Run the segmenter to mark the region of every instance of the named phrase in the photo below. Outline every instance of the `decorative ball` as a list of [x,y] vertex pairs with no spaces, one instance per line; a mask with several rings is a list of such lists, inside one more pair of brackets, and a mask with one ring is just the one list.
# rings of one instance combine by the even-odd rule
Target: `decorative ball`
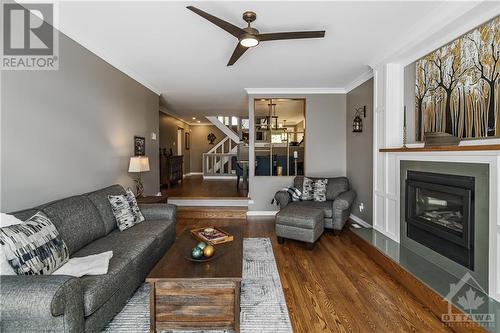
[[206,234],[210,234],[209,235],[214,233],[216,231],[212,228],[206,228],[202,231]]
[[204,256],[208,258],[212,257],[214,255],[215,249],[212,245],[208,245],[204,248],[203,252]]
[[203,252],[200,248],[196,247],[192,249],[191,253],[191,257],[194,259],[198,259],[202,258],[203,254]]
[[204,249],[207,245],[207,244],[203,242],[200,242],[195,246],[202,250],[204,250]]

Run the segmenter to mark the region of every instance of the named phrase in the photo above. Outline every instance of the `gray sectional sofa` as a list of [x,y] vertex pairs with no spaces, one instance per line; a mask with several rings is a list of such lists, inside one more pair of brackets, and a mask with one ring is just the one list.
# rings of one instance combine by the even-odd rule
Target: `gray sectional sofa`
[[[353,203],[357,193],[350,189],[348,177],[335,177],[331,178],[325,177],[306,177],[314,180],[327,178],[328,182],[326,192],[326,201],[322,202],[310,201],[299,201],[293,202],[286,191],[280,191],[275,194],[275,198],[281,209],[289,205],[300,207],[304,207],[315,208],[323,210],[324,216],[324,228],[333,229],[336,233],[340,232],[348,219],[350,215],[352,203]],[[298,189],[302,192],[303,184],[303,176],[298,176],[294,178],[294,187]]]
[[69,276],[42,275],[32,276],[0,276],[0,290],[1,332],[99,332],[122,308],[128,299],[141,284],[149,272],[175,240],[176,206],[164,204],[155,204],[139,205],[146,221],[121,232],[117,229],[116,222],[107,199],[108,195],[126,194],[121,185],[114,185],[97,191],[60,200],[34,208],[13,213],[17,218],[26,219],[41,210],[51,219],[68,247],[71,257],[80,257],[112,250],[113,254],[107,274],[77,278]]

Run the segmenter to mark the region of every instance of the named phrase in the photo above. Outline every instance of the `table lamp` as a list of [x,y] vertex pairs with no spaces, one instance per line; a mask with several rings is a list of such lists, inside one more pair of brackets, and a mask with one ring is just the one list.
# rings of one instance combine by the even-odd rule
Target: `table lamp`
[[142,182],[142,172],[149,171],[150,171],[149,162],[149,161],[148,157],[142,156],[136,156],[130,158],[129,167],[128,172],[134,173],[138,173],[138,177],[134,181],[136,182],[137,192],[137,197],[141,198],[142,197],[143,197],[144,188]]

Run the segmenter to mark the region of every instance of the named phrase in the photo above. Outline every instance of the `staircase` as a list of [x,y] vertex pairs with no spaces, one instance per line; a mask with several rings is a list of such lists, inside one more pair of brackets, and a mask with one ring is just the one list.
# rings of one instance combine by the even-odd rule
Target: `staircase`
[[207,116],[206,118],[227,136],[206,153],[203,154],[203,174],[204,178],[218,178],[235,177],[235,171],[233,167],[233,157],[236,157],[237,151],[237,146],[240,142],[238,134],[234,130],[235,125],[232,124],[232,117],[225,117]]
[[207,116],[206,118],[214,125],[224,133],[228,137],[233,141],[237,143],[239,143],[240,140],[238,134],[231,128],[233,127],[232,122],[228,121],[226,121],[226,125],[223,121],[228,118],[230,119],[234,117],[225,117]]

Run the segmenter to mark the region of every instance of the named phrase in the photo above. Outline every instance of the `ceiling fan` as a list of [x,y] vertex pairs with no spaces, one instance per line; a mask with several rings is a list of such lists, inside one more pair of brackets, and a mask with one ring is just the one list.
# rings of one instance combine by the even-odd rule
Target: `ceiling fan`
[[247,27],[241,28],[192,6],[186,8],[201,16],[236,37],[239,41],[227,65],[228,66],[232,66],[249,48],[257,46],[259,42],[268,41],[292,39],[317,38],[323,38],[325,34],[325,30],[319,31],[303,31],[289,32],[267,33],[262,34],[256,29],[250,26],[251,22],[256,21],[256,13],[251,11],[247,11],[243,13],[243,20],[247,22]]

